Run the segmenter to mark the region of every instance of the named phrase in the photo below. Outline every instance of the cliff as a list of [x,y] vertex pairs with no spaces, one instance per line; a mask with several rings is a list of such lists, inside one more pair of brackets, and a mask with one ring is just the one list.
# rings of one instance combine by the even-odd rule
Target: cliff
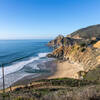
[[86,72],[93,69],[93,68],[97,67],[100,63],[100,50],[98,49],[96,49],[92,47],[84,47],[86,46],[81,47],[80,45],[76,44],[75,45],[66,47],[67,46],[62,46],[56,49],[50,54],[48,55],[50,58],[50,55],[53,57],[60,59],[69,60],[70,62],[79,64],[82,68],[83,67]]
[[[49,56],[47,57],[54,57],[58,59],[65,60],[67,60],[71,62],[72,63],[76,63],[81,67],[83,67],[84,71],[87,72],[90,70],[92,70],[99,66],[100,66],[100,40],[99,42],[100,34],[100,30],[99,32],[100,25],[94,25],[96,26],[92,26],[85,28],[84,28],[71,34],[66,37],[59,38],[59,36],[54,40],[50,41],[49,46],[56,47],[52,53],[47,55]],[[86,40],[84,39],[85,37],[86,39]],[[54,42],[55,41],[57,42]]]

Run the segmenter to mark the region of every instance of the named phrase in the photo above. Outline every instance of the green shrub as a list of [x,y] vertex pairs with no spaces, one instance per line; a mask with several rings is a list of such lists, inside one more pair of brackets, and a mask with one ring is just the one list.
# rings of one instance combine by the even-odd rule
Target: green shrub
[[91,39],[90,44],[94,44],[98,41],[95,40],[92,40]]
[[83,48],[82,47],[81,52],[83,52],[87,49],[85,48]]
[[94,69],[89,71],[84,77],[84,79],[91,81],[97,82],[100,83],[100,67],[98,67]]
[[86,46],[86,43],[85,42],[81,42],[80,45],[82,47]]

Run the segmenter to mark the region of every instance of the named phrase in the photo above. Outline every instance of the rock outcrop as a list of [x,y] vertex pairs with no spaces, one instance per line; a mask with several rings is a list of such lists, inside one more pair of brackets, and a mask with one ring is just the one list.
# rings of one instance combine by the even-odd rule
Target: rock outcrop
[[61,46],[71,46],[77,43],[85,41],[81,39],[74,39],[70,37],[65,37],[61,35],[59,35],[59,36],[55,38],[55,39],[50,41],[48,44],[48,46],[55,48],[55,49],[60,47]]
[[51,40],[48,44],[48,46],[55,48],[60,47],[58,46],[62,46],[64,38],[64,36],[60,35],[53,40]]

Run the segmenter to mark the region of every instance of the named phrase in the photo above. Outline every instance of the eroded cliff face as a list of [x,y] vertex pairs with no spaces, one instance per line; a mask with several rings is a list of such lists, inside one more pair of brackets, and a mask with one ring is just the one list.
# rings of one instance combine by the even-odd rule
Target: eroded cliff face
[[69,60],[74,63],[76,63],[80,65],[80,67],[83,67],[84,69],[84,71],[89,72],[87,71],[91,70],[96,67],[100,64],[100,61],[98,59],[100,58],[98,58],[100,54],[100,50],[95,49],[90,47],[80,47],[79,45],[75,45],[71,47],[65,47],[64,51],[65,53],[64,54],[64,58],[68,59]]
[[93,47],[93,45],[96,45],[98,42],[94,44],[89,45],[84,44],[80,44],[76,42],[77,43],[71,44],[73,45],[69,45],[65,46],[67,45],[62,45],[55,49],[52,53],[47,56],[52,57],[53,57],[64,60],[68,60],[73,63],[77,63],[80,67],[83,67],[85,72],[89,72],[88,71],[93,69],[100,65],[100,50],[99,46],[98,48]]

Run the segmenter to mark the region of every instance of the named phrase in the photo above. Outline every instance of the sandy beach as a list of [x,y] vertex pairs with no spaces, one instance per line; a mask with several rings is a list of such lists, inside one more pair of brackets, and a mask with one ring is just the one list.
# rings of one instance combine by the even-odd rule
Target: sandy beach
[[67,78],[65,77],[72,78],[76,78],[77,79],[78,78],[77,73],[77,72],[82,71],[83,71],[83,68],[78,65],[79,64],[74,64],[67,61],[63,62],[57,62],[57,65],[55,73],[49,77],[48,78],[48,79],[57,78]]

